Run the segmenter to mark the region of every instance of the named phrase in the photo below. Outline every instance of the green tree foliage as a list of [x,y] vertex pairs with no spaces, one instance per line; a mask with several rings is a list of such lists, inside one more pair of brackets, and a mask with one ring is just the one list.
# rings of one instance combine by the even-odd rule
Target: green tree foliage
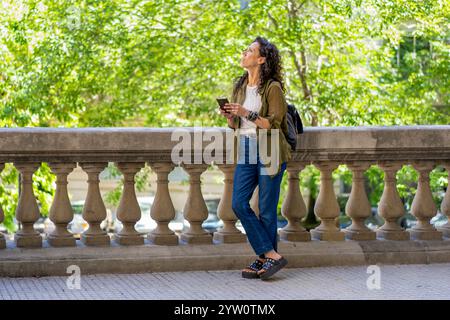
[[[225,126],[225,120],[218,115],[215,97],[230,94],[234,79],[244,71],[239,67],[240,52],[258,35],[266,36],[279,47],[283,58],[288,100],[297,106],[307,126],[325,126],[450,124],[450,1],[442,0],[272,0],[265,1],[245,0],[147,0],[107,0],[1,0],[0,5],[0,127],[40,126],[49,127],[135,126]],[[42,180],[52,181],[48,170],[45,166],[36,173],[36,193],[40,201],[54,192],[52,183],[44,184]],[[15,195],[2,188],[2,203],[9,218],[14,208]],[[16,171],[8,167],[2,174],[4,183],[15,181]],[[446,179],[441,174],[437,179],[442,182]],[[46,206],[42,201],[41,207],[45,214]]]

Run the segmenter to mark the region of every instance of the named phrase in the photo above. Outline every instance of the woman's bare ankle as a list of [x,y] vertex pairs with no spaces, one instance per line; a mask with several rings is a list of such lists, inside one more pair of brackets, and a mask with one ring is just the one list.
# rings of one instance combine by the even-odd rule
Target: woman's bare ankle
[[273,250],[270,251],[266,253],[265,252],[265,257],[268,258],[270,258],[276,260],[280,259],[282,256],[275,251]]

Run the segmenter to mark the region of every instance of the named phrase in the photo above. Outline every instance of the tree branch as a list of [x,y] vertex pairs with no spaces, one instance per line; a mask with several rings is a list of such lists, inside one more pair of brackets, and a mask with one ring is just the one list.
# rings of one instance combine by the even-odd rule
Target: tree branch
[[[287,41],[282,38],[280,38],[281,41],[287,48],[295,66],[297,73],[300,79],[303,93],[303,99],[312,103],[313,101],[313,95],[311,90],[308,85],[306,76],[307,62],[305,51],[302,44],[302,40],[299,36],[299,42],[302,49],[300,52],[300,56],[301,62],[297,57],[296,53],[294,49]],[[295,7],[293,1],[289,1],[290,5],[287,6],[289,20],[291,21],[297,17],[298,11],[308,0],[304,0],[298,7]],[[310,111],[312,119],[311,124],[313,126],[317,126],[318,120],[317,113]],[[279,28],[279,25],[275,18],[268,11],[267,13],[270,20],[277,29]],[[267,31],[271,32],[270,30],[264,29]]]

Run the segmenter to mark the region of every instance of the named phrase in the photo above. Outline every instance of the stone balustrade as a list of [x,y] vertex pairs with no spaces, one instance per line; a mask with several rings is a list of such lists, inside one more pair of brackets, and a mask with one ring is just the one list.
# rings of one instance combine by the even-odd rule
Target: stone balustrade
[[[200,128],[96,128],[74,129],[38,128],[2,128],[0,132],[0,171],[6,163],[12,163],[21,173],[21,190],[15,215],[21,227],[14,236],[15,246],[25,248],[41,247],[44,240],[52,247],[78,246],[67,227],[73,216],[67,189],[67,176],[78,163],[88,176],[88,189],[82,216],[90,225],[80,238],[85,246],[110,246],[112,241],[121,246],[145,245],[145,239],[155,245],[234,243],[246,242],[246,237],[236,227],[237,219],[231,207],[234,164],[225,162],[232,146],[224,139],[214,152],[224,151],[223,157],[213,161],[224,174],[224,192],[218,208],[218,215],[225,225],[212,236],[201,227],[208,215],[201,188],[201,174],[212,164],[205,161],[189,163],[172,163],[171,152],[180,140],[172,141],[173,132],[183,129],[194,137],[194,132],[199,132]],[[289,223],[280,232],[281,241],[300,242],[315,240],[329,241],[358,240],[435,240],[450,237],[450,222],[436,230],[430,221],[438,212],[432,197],[428,176],[435,166],[440,165],[450,174],[450,126],[394,126],[390,127],[365,127],[307,128],[304,134],[298,136],[298,147],[287,167],[288,191],[283,200],[282,213]],[[114,162],[124,176],[124,186],[116,216],[123,225],[123,229],[111,238],[100,226],[107,214],[99,187],[99,175],[109,162]],[[40,215],[37,201],[32,189],[33,175],[43,161],[47,163],[56,177],[56,191],[50,211],[50,219],[55,225],[54,231],[44,237],[32,228]],[[135,226],[141,215],[135,192],[134,177],[146,163],[157,174],[157,189],[150,215],[157,225],[151,233],[143,235],[136,231]],[[176,217],[170,194],[168,175],[179,164],[189,175],[189,195],[182,213],[191,226],[178,236],[167,225]],[[321,222],[318,227],[308,232],[299,223],[306,214],[306,208],[299,186],[299,173],[310,163],[320,170],[320,191],[313,210]],[[396,221],[406,213],[396,186],[396,173],[404,165],[412,165],[419,175],[418,184],[411,211],[418,221],[417,225],[406,231]],[[364,225],[364,220],[371,215],[371,209],[363,183],[363,173],[372,165],[378,165],[384,172],[384,190],[378,206],[378,213],[386,222],[374,232]],[[340,212],[333,186],[332,173],[341,164],[346,164],[353,174],[352,189],[345,210],[353,223],[343,231],[335,224]],[[211,142],[207,139],[199,141],[193,138],[191,159],[197,159]],[[450,188],[448,187],[439,210],[450,218]],[[224,128],[207,128],[225,139],[233,131]],[[0,234],[0,248],[5,248],[5,237]],[[5,218],[0,207],[0,223]]]

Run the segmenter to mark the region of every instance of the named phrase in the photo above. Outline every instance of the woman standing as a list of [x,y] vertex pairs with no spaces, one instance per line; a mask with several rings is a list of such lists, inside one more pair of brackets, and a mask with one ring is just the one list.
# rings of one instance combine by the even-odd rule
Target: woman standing
[[[291,158],[290,147],[286,140],[287,128],[286,116],[287,106],[284,95],[284,87],[281,74],[281,61],[278,49],[264,38],[257,37],[243,53],[241,59],[240,64],[246,71],[235,83],[233,92],[232,103],[224,105],[227,112],[220,110],[221,114],[227,118],[229,127],[237,130],[239,157],[234,174],[232,207],[236,215],[240,219],[252,247],[258,258],[241,272],[244,278],[260,278],[264,280],[269,278],[287,264],[287,260],[277,252],[277,206],[279,199],[281,180],[287,164]],[[278,157],[273,174],[268,174],[265,163],[261,163],[259,133],[260,129],[268,129],[267,143],[270,147],[270,136],[278,132],[278,137],[276,149],[278,154],[272,156]],[[251,208],[249,202],[257,185],[259,189],[259,218]]]

